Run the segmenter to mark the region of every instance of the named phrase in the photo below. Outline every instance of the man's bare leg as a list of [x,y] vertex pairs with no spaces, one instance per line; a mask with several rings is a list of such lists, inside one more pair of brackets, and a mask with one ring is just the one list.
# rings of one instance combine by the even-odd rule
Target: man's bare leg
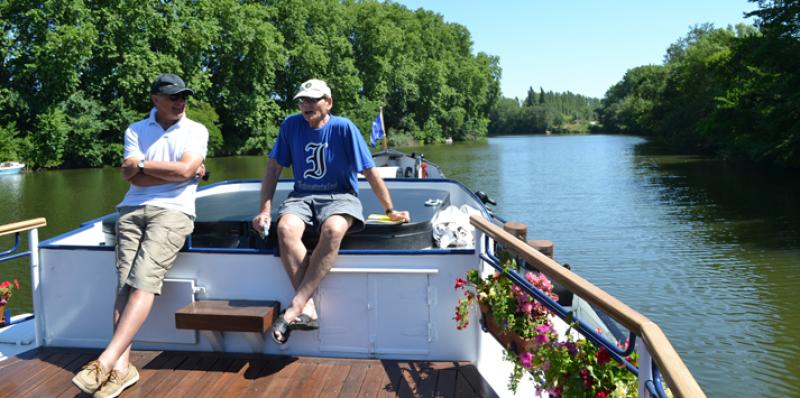
[[132,341],[134,337],[146,319],[152,307],[154,300],[154,294],[137,289],[132,288],[126,303],[125,297],[118,296],[115,305],[115,311],[114,316],[117,321],[114,334],[109,344],[98,359],[104,368],[108,370],[114,369],[123,370],[127,369]]
[[[307,253],[307,249],[302,242],[302,238],[306,225],[300,218],[292,214],[285,214],[279,219],[278,226],[278,239],[281,252],[281,261],[288,276],[292,284],[293,288],[297,289],[303,278],[309,263],[309,257]],[[314,320],[317,316],[316,310],[312,299],[305,304],[302,312],[307,314]]]
[[309,260],[309,264],[289,308],[284,315],[284,319],[288,322],[300,315],[312,296],[330,270],[335,264],[343,237],[352,224],[352,217],[340,215],[334,215],[325,220],[320,231],[320,239]]

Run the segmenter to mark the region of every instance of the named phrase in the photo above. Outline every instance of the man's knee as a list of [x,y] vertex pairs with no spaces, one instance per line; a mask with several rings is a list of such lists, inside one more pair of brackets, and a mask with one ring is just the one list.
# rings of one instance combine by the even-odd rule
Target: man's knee
[[325,239],[338,240],[342,239],[352,224],[352,217],[340,215],[334,215],[325,220],[320,230],[320,238]]
[[277,229],[279,238],[297,238],[301,237],[304,231],[305,227],[305,223],[299,218],[291,214],[288,214],[281,217],[278,222]]

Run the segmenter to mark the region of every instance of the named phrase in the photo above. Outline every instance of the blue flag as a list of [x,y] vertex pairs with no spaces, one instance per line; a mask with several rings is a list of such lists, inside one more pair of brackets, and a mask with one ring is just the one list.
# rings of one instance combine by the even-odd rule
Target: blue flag
[[376,117],[372,124],[370,140],[371,145],[374,149],[377,141],[385,135],[382,125],[381,114],[379,113]]

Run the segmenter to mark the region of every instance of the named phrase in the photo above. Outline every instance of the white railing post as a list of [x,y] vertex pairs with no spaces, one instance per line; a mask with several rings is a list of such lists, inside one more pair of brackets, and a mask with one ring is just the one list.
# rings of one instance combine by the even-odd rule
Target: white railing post
[[653,380],[652,363],[652,358],[643,339],[637,339],[638,363],[638,388],[638,398],[652,398],[646,386],[646,382],[649,380]]
[[43,342],[44,332],[44,315],[41,303],[40,272],[39,242],[38,233],[38,228],[29,230],[29,239],[30,261],[31,283],[32,298],[34,319],[34,324],[36,343],[36,347],[41,347]]

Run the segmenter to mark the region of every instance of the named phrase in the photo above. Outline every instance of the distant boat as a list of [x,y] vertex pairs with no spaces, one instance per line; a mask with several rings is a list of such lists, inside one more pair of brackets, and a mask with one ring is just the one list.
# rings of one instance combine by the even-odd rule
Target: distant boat
[[11,161],[7,162],[0,163],[0,175],[13,174],[19,174],[24,169],[25,165],[24,163],[15,162]]

